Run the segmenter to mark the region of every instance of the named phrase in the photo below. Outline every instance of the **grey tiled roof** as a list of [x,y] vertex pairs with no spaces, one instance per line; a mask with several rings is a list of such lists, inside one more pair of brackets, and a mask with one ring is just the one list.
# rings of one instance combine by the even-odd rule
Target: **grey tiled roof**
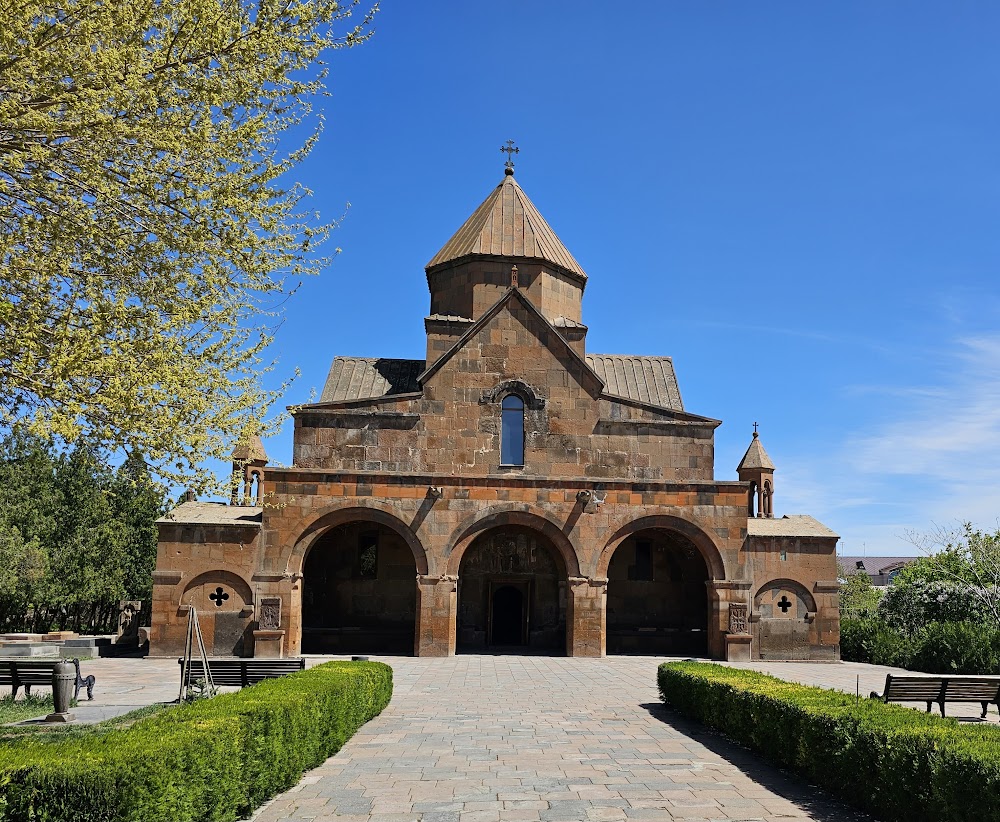
[[592,354],[586,356],[587,363],[604,383],[606,393],[678,411],[683,411],[683,405],[671,358],[665,357]]
[[503,256],[545,260],[578,277],[586,279],[586,274],[511,175],[507,175],[503,181],[474,212],[425,267],[426,269],[471,255]]
[[887,569],[891,569],[914,562],[918,557],[910,556],[890,556],[886,557],[858,556],[846,556],[838,555],[837,559],[839,564],[849,573],[859,570],[856,563],[863,562],[865,573],[876,575]]
[[371,358],[335,357],[319,401],[323,403],[338,402],[420,391],[417,376],[425,369],[425,360]]
[[830,537],[837,538],[837,534],[814,518],[807,515],[786,515],[780,518],[748,518],[748,536]]
[[262,507],[233,506],[222,503],[191,501],[180,504],[155,522],[163,524],[192,524],[234,526],[260,526],[262,519]]
[[[418,377],[425,367],[424,360],[336,357],[333,362],[319,402],[339,402],[419,391]],[[678,411],[684,411],[671,359],[667,357],[604,355],[596,354],[585,357],[587,364],[605,384],[606,393]]]

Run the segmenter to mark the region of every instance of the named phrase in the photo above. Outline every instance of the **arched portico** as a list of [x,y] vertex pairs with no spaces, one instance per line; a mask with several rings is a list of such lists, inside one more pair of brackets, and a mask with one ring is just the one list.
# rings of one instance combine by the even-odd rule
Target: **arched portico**
[[447,574],[458,575],[463,556],[470,546],[481,534],[497,528],[519,526],[536,531],[547,539],[558,553],[569,577],[580,576],[580,561],[575,547],[557,522],[525,505],[494,505],[466,519],[452,534],[447,555]]
[[538,531],[525,525],[497,525],[480,533],[463,552],[458,577],[457,647],[459,651],[514,653],[532,652],[547,653],[563,653],[566,649],[566,621],[568,605],[568,586],[565,564],[550,540]]
[[689,521],[670,515],[656,515],[639,518],[620,526],[599,555],[597,576],[607,579],[606,602],[602,627],[607,653],[671,654],[723,656],[719,605],[711,581],[725,579],[725,569],[722,555],[709,535]]
[[355,500],[339,505],[329,506],[311,516],[300,520],[288,530],[299,534],[286,560],[284,572],[288,575],[302,574],[305,556],[315,541],[331,528],[350,522],[361,521],[383,525],[395,531],[406,543],[413,555],[417,573],[428,574],[428,558],[424,547],[411,528],[399,518],[391,505],[374,500],[363,502]]
[[289,576],[302,578],[298,585],[299,637],[303,652],[338,653],[409,653],[417,651],[420,597],[417,578],[427,570],[426,554],[416,535],[398,518],[376,506],[352,505],[322,512],[307,524],[289,555]]

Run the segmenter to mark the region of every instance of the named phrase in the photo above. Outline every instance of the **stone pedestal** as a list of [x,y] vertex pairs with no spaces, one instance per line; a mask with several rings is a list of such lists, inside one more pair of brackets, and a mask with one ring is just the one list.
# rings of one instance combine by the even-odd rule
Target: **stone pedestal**
[[284,650],[285,630],[253,630],[254,642],[254,649],[253,656],[265,658],[280,658],[284,657]]
[[457,577],[448,575],[417,575],[417,619],[418,629],[415,641],[414,655],[422,657],[443,657],[455,654],[457,631],[456,623],[457,615]]
[[605,628],[607,579],[590,579],[582,577],[569,577],[570,607],[567,614],[567,655],[575,657],[603,657],[606,652],[606,643]]
[[752,638],[750,634],[726,634],[726,661],[749,661],[751,658],[751,642]]

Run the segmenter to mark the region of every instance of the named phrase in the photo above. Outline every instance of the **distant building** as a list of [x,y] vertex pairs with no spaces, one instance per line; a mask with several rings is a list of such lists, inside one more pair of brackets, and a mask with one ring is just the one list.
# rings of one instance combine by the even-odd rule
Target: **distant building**
[[889,585],[898,572],[907,565],[915,561],[918,557],[878,557],[856,556],[838,556],[837,561],[846,574],[866,573],[874,586],[883,587]]
[[[231,505],[188,501],[160,520],[151,649],[156,655],[183,651],[187,610],[196,606],[210,653],[270,656],[308,652],[399,652],[441,657],[459,652],[541,652],[593,657],[613,653],[706,655],[721,659],[836,659],[840,655],[836,534],[810,516],[774,516],[774,467],[755,432],[733,479],[716,479],[714,432],[721,422],[684,409],[671,357],[590,354],[581,305],[588,277],[508,171],[505,178],[425,267],[430,297],[424,359],[335,357],[319,402],[296,407],[292,467],[268,467],[263,445],[255,440],[234,455],[246,483]],[[378,345],[379,283],[372,283],[370,303],[330,305],[330,323],[343,311],[370,315],[372,336],[360,343],[365,350]],[[674,315],[710,311],[710,282],[704,305],[663,307],[661,336],[670,340]],[[729,355],[758,366],[745,345]],[[629,274],[615,272],[624,289]]]

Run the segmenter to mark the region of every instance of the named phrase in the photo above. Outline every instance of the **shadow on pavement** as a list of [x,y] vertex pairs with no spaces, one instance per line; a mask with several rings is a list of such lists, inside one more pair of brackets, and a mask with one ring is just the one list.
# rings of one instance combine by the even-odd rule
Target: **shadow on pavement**
[[684,736],[696,741],[734,766],[755,782],[792,803],[818,822],[876,822],[875,818],[844,803],[816,786],[810,785],[797,775],[767,763],[761,757],[729,740],[719,733],[681,715],[661,703],[643,703],[640,707],[644,708],[649,714]]

